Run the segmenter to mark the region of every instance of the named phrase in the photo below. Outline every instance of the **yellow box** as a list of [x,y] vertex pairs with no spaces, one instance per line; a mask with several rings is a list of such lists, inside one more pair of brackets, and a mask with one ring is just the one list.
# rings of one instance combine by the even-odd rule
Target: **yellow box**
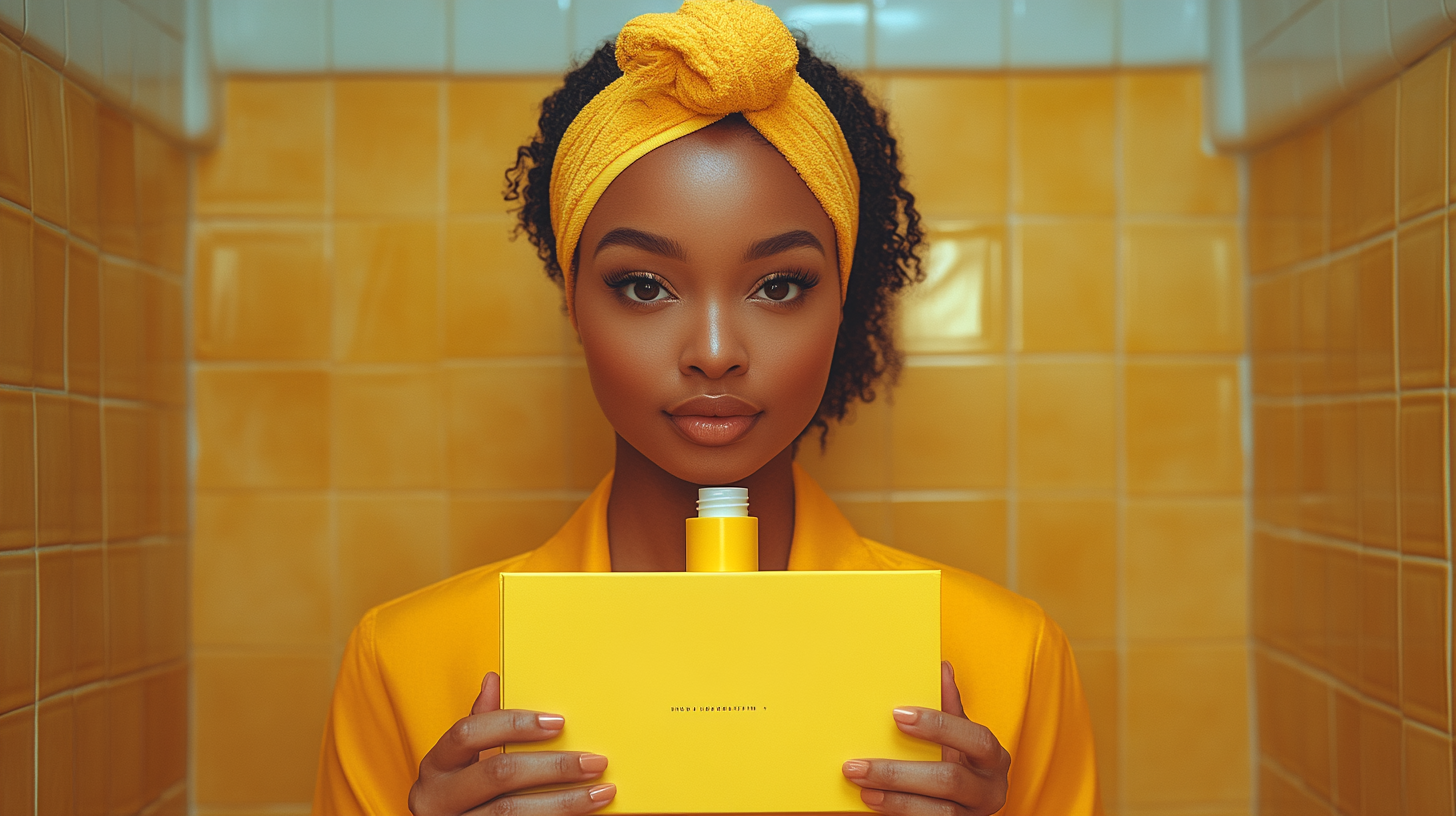
[[857,787],[842,776],[841,763],[854,757],[938,761],[940,747],[900,733],[890,713],[895,706],[939,707],[940,579],[939,571],[829,572],[655,573],[502,573],[501,578],[501,654],[503,706],[559,713],[567,720],[563,734],[549,741],[509,746],[507,750],[580,750],[604,754],[610,762],[602,781],[617,783],[618,795],[602,813],[730,813],[866,811]]

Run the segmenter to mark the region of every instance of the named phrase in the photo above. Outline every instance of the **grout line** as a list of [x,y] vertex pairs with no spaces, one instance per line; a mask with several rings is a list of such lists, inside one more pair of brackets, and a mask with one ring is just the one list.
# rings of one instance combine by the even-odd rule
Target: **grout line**
[[1129,479],[1126,459],[1128,445],[1126,391],[1127,363],[1127,290],[1124,273],[1127,261],[1123,236],[1126,225],[1125,172],[1123,154],[1125,149],[1128,106],[1126,83],[1119,77],[1114,86],[1113,174],[1114,182],[1113,248],[1114,334],[1114,395],[1113,412],[1115,455],[1114,549],[1115,625],[1117,673],[1118,771],[1119,811],[1124,811],[1129,778],[1129,687],[1130,644],[1127,602],[1127,526]]

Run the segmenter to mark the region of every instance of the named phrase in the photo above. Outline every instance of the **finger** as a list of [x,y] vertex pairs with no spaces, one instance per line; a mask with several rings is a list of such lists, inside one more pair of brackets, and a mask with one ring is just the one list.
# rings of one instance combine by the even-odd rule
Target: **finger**
[[564,718],[558,715],[524,710],[498,710],[468,716],[456,722],[429,751],[421,763],[420,778],[452,772],[474,763],[482,751],[513,742],[530,742],[548,739],[558,735],[564,726]]
[[864,788],[861,792],[861,800],[874,811],[892,816],[979,816],[996,812],[982,809],[973,811],[955,802],[913,794]]
[[922,707],[905,707],[894,709],[893,715],[900,729],[907,734],[959,751],[972,769],[1003,772],[1010,766],[1010,757],[990,729],[960,716]]
[[607,758],[597,754],[574,752],[518,752],[498,754],[462,770],[434,779],[425,792],[418,794],[414,804],[422,809],[414,812],[459,814],[499,797],[537,786],[578,784],[599,777],[607,765]]
[[953,665],[948,661],[942,661],[941,695],[942,705],[942,710],[947,713],[963,717],[965,714],[957,684],[956,685]]
[[481,714],[500,710],[500,678],[498,674],[492,671],[486,673],[482,681],[481,689],[472,706],[471,714]]
[[909,793],[968,804],[978,803],[987,798],[981,788],[991,789],[991,781],[973,772],[965,766],[954,762],[919,762],[877,759],[867,760],[852,760],[844,763],[843,772],[850,781],[863,788]]
[[618,791],[615,784],[608,783],[600,785],[562,790],[499,797],[478,808],[467,812],[466,816],[575,816],[593,811],[612,801]]

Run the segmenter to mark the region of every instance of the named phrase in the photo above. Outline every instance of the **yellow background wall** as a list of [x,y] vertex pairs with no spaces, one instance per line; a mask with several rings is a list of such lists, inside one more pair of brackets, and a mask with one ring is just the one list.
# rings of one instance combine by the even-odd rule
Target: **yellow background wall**
[[0,35],[0,814],[77,814],[184,813],[187,799],[187,505],[183,284],[189,173],[187,154],[153,130],[105,104],[49,65]]
[[1450,173],[1451,50],[1448,45],[1318,124],[1271,145],[1250,158],[1249,238],[1252,280],[1256,519],[1252,578],[1260,744],[1260,785],[1266,813],[1425,814],[1452,813],[1450,562],[1450,229],[1456,176]]
[[[1244,329],[1237,165],[1201,153],[1199,76],[1178,72],[1049,76],[877,75],[868,80],[896,117],[914,190],[932,229],[931,279],[906,306],[907,370],[892,396],[862,407],[822,454],[810,443],[800,456],[866,535],[978,571],[1042,602],[1072,636],[1097,728],[1109,812],[1235,814],[1249,809],[1244,462],[1240,412]],[[196,678],[196,797],[203,814],[305,811],[325,708],[343,639],[367,607],[455,572],[539,545],[611,465],[611,433],[594,404],[574,338],[527,243],[507,240],[512,223],[499,196],[504,173],[553,80],[238,78],[227,83],[221,147],[199,159],[195,206],[194,363],[198,442],[193,608]]]

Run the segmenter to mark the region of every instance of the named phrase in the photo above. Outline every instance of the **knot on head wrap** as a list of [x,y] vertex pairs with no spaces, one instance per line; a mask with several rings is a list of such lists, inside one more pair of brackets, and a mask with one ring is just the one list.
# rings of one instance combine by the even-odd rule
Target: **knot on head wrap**
[[582,230],[593,207],[614,179],[634,162],[656,148],[715,123],[728,114],[740,113],[790,164],[813,193],[835,226],[842,303],[846,292],[857,232],[859,179],[840,125],[817,93],[796,72],[798,49],[792,35],[772,11],[749,0],[687,0],[676,13],[642,15],[627,23],[617,38],[617,60],[624,73],[585,106],[563,135],[553,166],[549,195],[558,266],[563,271],[567,309],[574,324],[575,254]]

